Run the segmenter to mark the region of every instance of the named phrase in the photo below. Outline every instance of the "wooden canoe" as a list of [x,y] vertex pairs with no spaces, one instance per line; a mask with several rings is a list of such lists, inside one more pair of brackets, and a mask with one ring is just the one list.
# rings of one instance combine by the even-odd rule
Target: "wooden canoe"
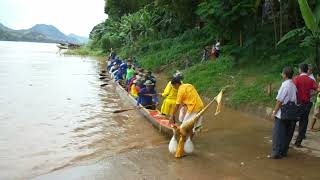
[[[159,111],[160,110],[149,110],[145,108],[137,109],[142,115],[143,114],[146,119],[150,122],[151,122],[154,127],[159,130],[159,132],[170,137],[173,135],[173,130],[171,126],[172,125],[169,121],[169,119],[162,115],[161,114]],[[122,100],[135,106],[137,102],[136,102],[135,98],[134,98],[130,95],[128,93],[119,83],[115,82],[115,84],[116,90]]]

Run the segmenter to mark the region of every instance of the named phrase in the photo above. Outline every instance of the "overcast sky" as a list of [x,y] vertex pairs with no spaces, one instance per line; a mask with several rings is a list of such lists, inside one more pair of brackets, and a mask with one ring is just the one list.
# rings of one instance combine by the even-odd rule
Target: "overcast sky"
[[88,36],[94,25],[99,23],[106,19],[107,15],[104,14],[104,0],[0,0],[0,22],[6,26],[13,29],[26,29],[31,27],[36,24],[46,24],[53,25],[66,34],[73,33],[83,36]]

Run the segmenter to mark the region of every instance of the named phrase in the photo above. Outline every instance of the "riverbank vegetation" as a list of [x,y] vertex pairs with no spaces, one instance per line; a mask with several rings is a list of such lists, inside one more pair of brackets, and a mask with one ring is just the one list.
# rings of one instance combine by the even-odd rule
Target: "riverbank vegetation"
[[[88,46],[89,49],[106,53],[111,47],[123,58],[134,56],[142,67],[152,70],[170,73],[177,69],[182,70],[185,74],[185,81],[194,84],[201,93],[208,96],[215,94],[226,85],[231,85],[228,94],[229,103],[235,106],[246,104],[270,105],[274,100],[275,93],[281,82],[280,72],[283,67],[288,65],[296,67],[301,62],[313,63],[318,71],[320,66],[319,53],[319,40],[320,4],[318,0],[281,0],[178,0],[174,1],[166,0],[107,0],[105,6],[105,12],[110,17],[94,27],[90,35],[91,42]],[[221,43],[221,56],[214,61],[201,62],[203,47],[211,47],[218,39]]]

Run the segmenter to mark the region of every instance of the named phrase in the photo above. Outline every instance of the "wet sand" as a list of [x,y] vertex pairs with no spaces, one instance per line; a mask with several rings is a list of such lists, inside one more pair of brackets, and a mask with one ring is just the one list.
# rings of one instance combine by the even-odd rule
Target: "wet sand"
[[[216,117],[213,116],[214,107],[212,111],[206,114],[203,131],[195,139],[195,151],[193,155],[185,157],[181,159],[176,159],[168,152],[167,148],[168,141],[153,146],[136,148],[99,161],[91,164],[90,163],[77,166],[41,176],[35,179],[182,179],[224,179],[228,180],[249,179],[284,179],[315,180],[320,178],[320,172],[318,171],[320,164],[320,158],[290,149],[289,156],[281,160],[272,160],[267,158],[271,150],[271,135],[272,123],[226,108],[224,108],[222,113]],[[144,123],[149,123],[146,119]]]

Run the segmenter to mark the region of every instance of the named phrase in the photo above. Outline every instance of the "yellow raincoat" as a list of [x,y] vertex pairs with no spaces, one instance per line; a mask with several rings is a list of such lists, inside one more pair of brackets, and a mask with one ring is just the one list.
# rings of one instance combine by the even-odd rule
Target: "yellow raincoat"
[[171,83],[171,81],[169,81],[167,85],[162,94],[163,97],[166,97],[162,105],[161,109],[161,113],[165,115],[172,115],[175,107],[176,106],[176,102],[178,90],[173,87]]
[[138,92],[139,93],[137,89],[135,84],[134,83],[131,87],[131,95],[135,98],[139,97],[138,96]]

